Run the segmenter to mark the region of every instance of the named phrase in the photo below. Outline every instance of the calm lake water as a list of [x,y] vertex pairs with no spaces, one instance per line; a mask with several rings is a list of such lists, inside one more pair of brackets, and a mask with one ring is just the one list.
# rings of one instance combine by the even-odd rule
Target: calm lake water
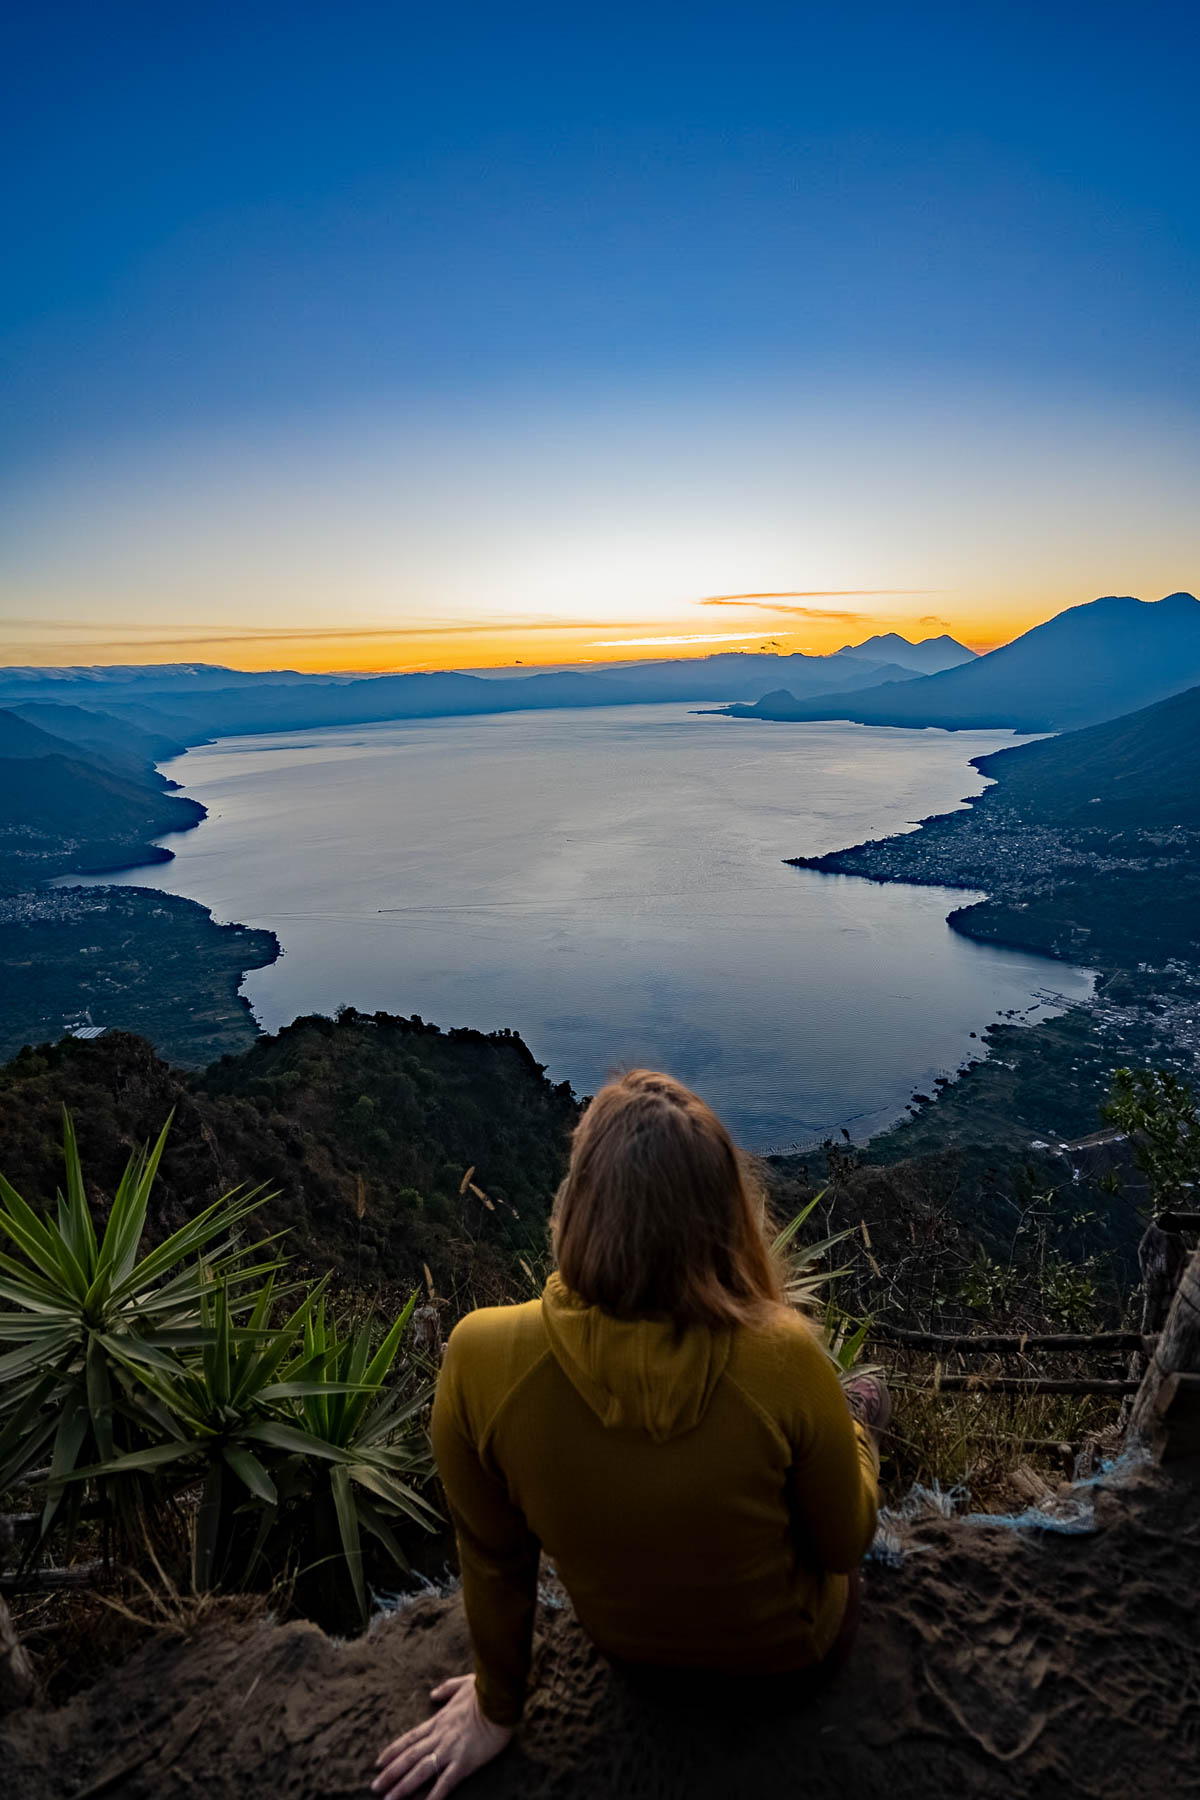
[[1037,957],[973,944],[949,931],[944,916],[964,895],[812,874],[783,866],[783,857],[827,851],[899,830],[985,786],[967,759],[1014,740],[1006,734],[892,730],[841,724],[742,724],[672,705],[412,722],[225,740],[190,753],[166,769],[211,815],[197,830],[171,838],[175,861],[109,878],[192,896],[223,919],[276,929],[286,952],[275,966],[250,974],[244,988],[264,1028],[345,1003],[465,1026],[517,1029],[552,1075],[588,1093],[617,1065],[661,1065],[701,1091],[748,1146],[761,1150],[810,1143],[844,1125],[860,1140],[898,1115],[908,1099],[980,1047],[968,1036],[1011,1008],[1034,1020],[1091,991],[1087,973]]

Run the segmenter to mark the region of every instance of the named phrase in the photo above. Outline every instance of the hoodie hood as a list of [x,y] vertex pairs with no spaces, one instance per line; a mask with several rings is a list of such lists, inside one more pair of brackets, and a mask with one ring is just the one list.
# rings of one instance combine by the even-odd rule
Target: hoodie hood
[[692,1430],[702,1419],[730,1356],[731,1333],[697,1326],[679,1330],[673,1321],[661,1316],[631,1320],[618,1319],[572,1294],[556,1272],[550,1278],[542,1296],[542,1315],[552,1352],[567,1378],[605,1426],[644,1430],[657,1443]]

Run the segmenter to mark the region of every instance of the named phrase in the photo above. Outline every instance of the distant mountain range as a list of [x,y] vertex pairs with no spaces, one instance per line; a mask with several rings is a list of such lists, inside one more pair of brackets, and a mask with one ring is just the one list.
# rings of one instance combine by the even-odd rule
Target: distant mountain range
[[839,655],[895,663],[924,675],[933,674],[974,661],[977,655],[947,634],[913,643],[892,632],[873,636],[857,646],[844,646]]
[[[136,667],[0,670],[0,705],[15,705],[45,724],[49,707],[99,710],[150,737],[190,745],[212,736],[550,708],[577,708],[644,703],[754,700],[780,683],[807,697],[917,679],[934,642],[937,656],[973,654],[947,639],[913,645],[892,633],[886,640],[888,660],[866,655],[864,647],[824,656],[730,652],[704,657],[519,674],[488,675],[459,671],[362,676],[306,675],[293,671],[246,673],[198,663]],[[72,730],[80,742],[83,729],[76,719]]]
[[[524,671],[456,669],[439,673],[493,680],[527,680],[547,674],[585,674],[653,690],[695,683],[698,691],[685,697],[710,698],[709,688],[719,685],[725,698],[735,698],[728,686],[757,685],[763,673],[802,675],[805,688],[853,686],[840,659],[849,657],[874,665],[875,681],[924,673],[971,659],[976,654],[946,635],[914,643],[893,632],[826,656],[725,652],[706,657],[655,660]],[[8,700],[117,699],[141,702],[167,695],[193,695],[244,688],[321,687],[397,677],[286,670],[242,671],[205,663],[137,665],[14,666],[0,669],[0,699]]]
[[115,772],[132,780],[128,759],[153,763],[211,737],[516,711],[675,702],[713,702],[734,717],[764,720],[850,720],[872,725],[1062,731],[1083,727],[1143,707],[1200,682],[1200,601],[1179,592],[1155,603],[1113,596],[1069,609],[996,651],[978,657],[946,635],[914,644],[890,632],[826,656],[725,652],[705,657],[490,675],[461,671],[362,676],[305,675],[294,671],[248,673],[200,664],[84,669],[0,670],[0,704],[82,748],[107,756]]
[[964,664],[902,683],[875,683],[844,697],[802,695],[778,688],[751,706],[729,706],[729,716],[777,721],[843,719],[872,725],[959,728],[1008,728],[1032,732],[1074,730],[1150,704],[1200,682],[1200,603],[1189,593],[1177,593],[1151,604],[1129,597],[1106,597],[1065,611],[999,649]]

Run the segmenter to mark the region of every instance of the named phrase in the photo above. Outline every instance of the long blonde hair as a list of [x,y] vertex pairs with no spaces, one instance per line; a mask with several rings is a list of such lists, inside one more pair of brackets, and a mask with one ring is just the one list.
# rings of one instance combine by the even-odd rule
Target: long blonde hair
[[575,1131],[568,1173],[558,1192],[551,1220],[552,1241],[562,1281],[586,1302],[622,1318],[667,1314],[681,1327],[700,1325],[719,1330],[759,1319],[784,1301],[780,1281],[764,1232],[765,1209],[762,1191],[720,1120],[700,1098],[667,1074],[635,1069],[597,1092]]

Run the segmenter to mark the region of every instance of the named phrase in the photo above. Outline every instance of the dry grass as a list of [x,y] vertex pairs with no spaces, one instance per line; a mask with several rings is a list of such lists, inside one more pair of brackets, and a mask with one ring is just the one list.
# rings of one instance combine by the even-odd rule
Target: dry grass
[[148,1545],[151,1575],[128,1568],[117,1569],[104,1581],[91,1586],[13,1595],[9,1604],[20,1639],[34,1659],[39,1687],[51,1702],[63,1699],[90,1685],[156,1634],[187,1637],[208,1626],[224,1629],[260,1618],[288,1616],[291,1597],[287,1584],[279,1584],[269,1592],[240,1594],[200,1592],[176,1582]]
[[1119,1400],[1071,1395],[999,1395],[985,1391],[948,1394],[895,1382],[892,1387],[893,1417],[884,1453],[883,1480],[887,1498],[897,1500],[915,1484],[963,1489],[976,1510],[1006,1510],[1030,1499],[1027,1476],[1031,1472],[1052,1488],[1091,1468],[1093,1461],[1118,1447]]

